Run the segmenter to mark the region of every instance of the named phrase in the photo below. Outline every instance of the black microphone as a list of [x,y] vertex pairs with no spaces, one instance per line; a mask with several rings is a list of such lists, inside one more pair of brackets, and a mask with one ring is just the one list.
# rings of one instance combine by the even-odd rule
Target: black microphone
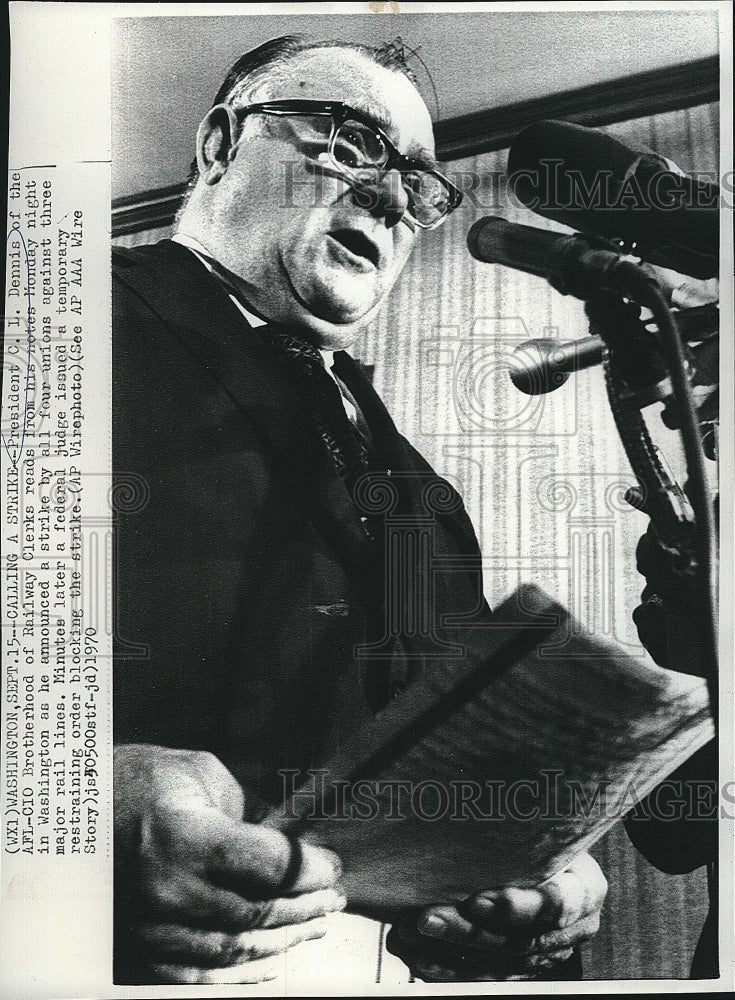
[[622,249],[646,260],[698,278],[717,277],[719,265],[719,189],[713,182],[673,172],[664,158],[650,151],[636,152],[605,132],[559,121],[541,121],[521,131],[512,144],[508,160],[509,187],[519,200],[538,214],[581,231],[622,242]]
[[575,341],[563,343],[549,338],[529,340],[520,345],[513,353],[509,374],[513,385],[522,392],[529,395],[537,395],[549,393],[565,384],[571,373],[599,364],[602,360],[604,344],[600,336],[591,336]]
[[509,267],[546,278],[559,292],[587,300],[602,290],[617,291],[643,305],[649,302],[648,290],[656,283],[635,264],[623,259],[618,249],[608,241],[576,234],[568,235],[513,223],[498,217],[491,216],[477,220],[468,231],[467,244],[471,255],[481,262],[502,264]]

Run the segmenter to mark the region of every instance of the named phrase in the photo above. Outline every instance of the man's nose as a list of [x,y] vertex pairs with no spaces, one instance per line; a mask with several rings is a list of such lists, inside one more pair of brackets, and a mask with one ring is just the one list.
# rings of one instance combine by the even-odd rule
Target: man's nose
[[361,178],[360,188],[356,198],[357,202],[367,208],[374,214],[385,219],[386,225],[390,228],[396,225],[403,219],[408,207],[408,195],[403,185],[401,173],[395,169],[385,171],[376,171]]

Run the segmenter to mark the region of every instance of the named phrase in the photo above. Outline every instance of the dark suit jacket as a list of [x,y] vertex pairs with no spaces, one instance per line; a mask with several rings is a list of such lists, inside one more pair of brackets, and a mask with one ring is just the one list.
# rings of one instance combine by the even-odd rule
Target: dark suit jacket
[[718,745],[716,739],[698,751],[626,818],[625,824],[629,837],[637,849],[657,868],[671,874],[687,873],[706,866],[710,901],[710,909],[701,933],[691,967],[691,979],[717,978],[719,974],[718,951],[718,879],[717,868],[718,846]]
[[[323,763],[422,663],[414,659],[366,659],[355,654],[357,646],[380,639],[385,620],[385,574],[354,504],[288,378],[275,360],[262,329],[251,329],[220,284],[185,247],[166,240],[157,246],[114,252],[113,462],[117,503],[115,537],[115,739],[213,750],[245,785],[272,803],[280,798],[279,768],[305,768]],[[359,403],[371,428],[379,463],[399,489],[401,512],[425,513],[426,485],[432,483],[445,491],[440,513],[430,510],[432,557],[461,556],[465,569],[433,574],[432,613],[436,636],[407,635],[401,645],[416,655],[436,640],[463,643],[466,656],[482,656],[483,632],[445,621],[450,614],[486,620],[476,536],[460,500],[400,434],[356,362],[339,352],[334,366]]]

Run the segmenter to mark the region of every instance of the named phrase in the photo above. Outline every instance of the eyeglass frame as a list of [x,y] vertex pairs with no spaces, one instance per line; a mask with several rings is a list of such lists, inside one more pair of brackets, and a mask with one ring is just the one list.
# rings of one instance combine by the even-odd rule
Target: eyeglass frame
[[428,224],[422,223],[409,211],[410,218],[420,228],[429,230],[438,227],[462,202],[463,194],[446,176],[436,169],[423,166],[415,159],[400,152],[382,128],[367,114],[340,101],[326,101],[291,99],[283,99],[250,104],[244,107],[231,109],[239,123],[248,115],[261,113],[278,115],[317,116],[331,116],[332,127],[327,146],[327,153],[337,168],[349,178],[359,182],[357,178],[351,178],[348,167],[337,160],[332,151],[337,131],[347,121],[354,120],[375,132],[386,148],[388,158],[384,166],[368,166],[359,169],[365,170],[372,169],[387,171],[395,169],[400,173],[411,173],[426,174],[436,177],[446,188],[449,198],[446,210],[436,221]]

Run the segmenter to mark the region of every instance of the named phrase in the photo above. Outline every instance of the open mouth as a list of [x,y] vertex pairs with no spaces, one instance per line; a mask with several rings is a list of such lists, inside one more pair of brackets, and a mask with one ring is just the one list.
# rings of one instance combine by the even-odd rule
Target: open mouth
[[380,251],[376,244],[360,230],[348,229],[340,229],[329,232],[330,237],[347,249],[353,255],[368,261],[377,269],[380,262]]

